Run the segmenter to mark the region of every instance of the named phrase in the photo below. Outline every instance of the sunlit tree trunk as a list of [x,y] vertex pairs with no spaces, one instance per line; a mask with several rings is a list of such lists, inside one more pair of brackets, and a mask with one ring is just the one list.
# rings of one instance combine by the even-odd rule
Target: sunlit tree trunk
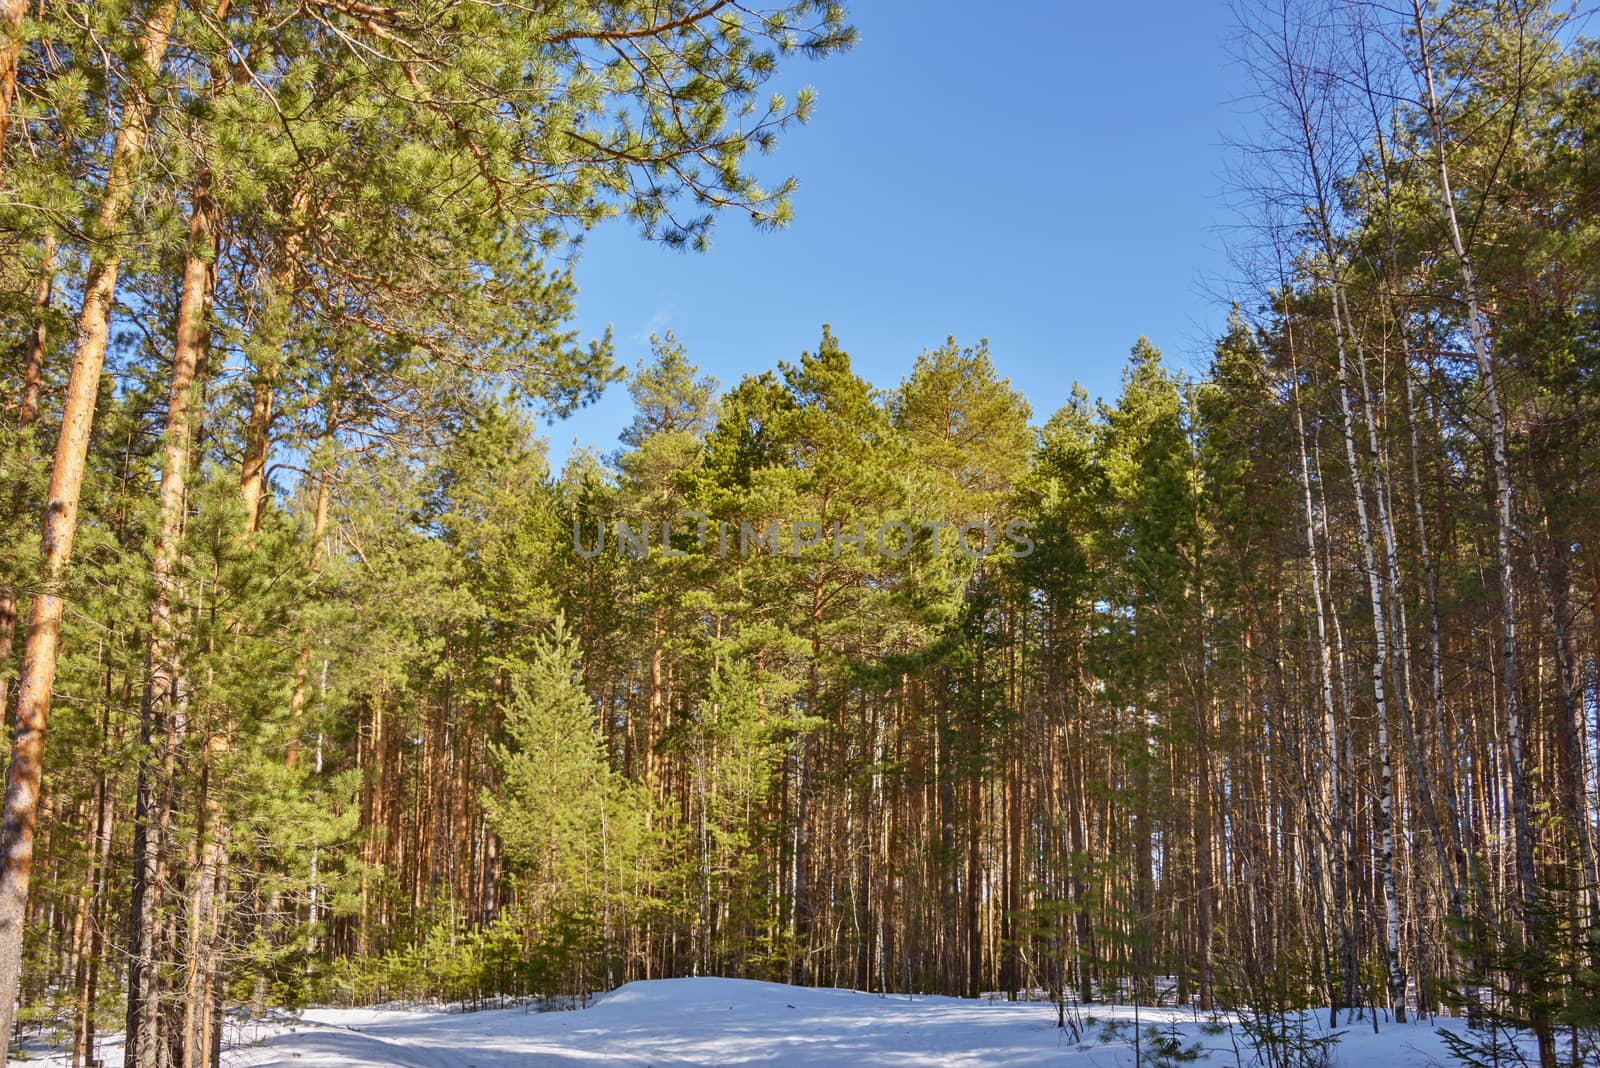
[[[45,240],[43,258],[33,304],[34,326],[30,332],[18,406],[17,427],[25,430],[33,424],[37,416],[42,388],[45,349],[48,336],[47,314],[53,290],[57,256],[56,241],[53,235]],[[9,685],[18,603],[15,592],[0,590],[0,713],[9,707]],[[20,512],[26,505],[26,481],[19,479],[12,495],[12,510]]]
[[22,25],[28,9],[28,0],[0,0],[0,173],[5,168],[4,143],[9,128],[11,112],[14,101],[22,48]]
[[303,218],[308,196],[304,183],[293,191],[289,211],[289,228],[279,239],[263,299],[262,317],[253,331],[249,347],[257,354],[251,380],[251,404],[245,427],[241,465],[240,486],[248,533],[258,531],[264,509],[276,393],[282,372],[283,348],[290,318],[294,286],[301,273],[300,259],[304,245]]
[[90,257],[76,337],[75,356],[64,395],[63,413],[42,525],[40,589],[32,604],[19,687],[3,818],[0,822],[0,1064],[7,1055],[20,976],[23,931],[46,730],[57,663],[64,599],[62,588],[77,526],[78,509],[122,251],[118,240],[134,195],[134,174],[148,139],[151,101],[141,83],[162,67],[177,0],[154,0],[144,19],[135,62],[141,69],[132,71],[95,222],[96,245]]

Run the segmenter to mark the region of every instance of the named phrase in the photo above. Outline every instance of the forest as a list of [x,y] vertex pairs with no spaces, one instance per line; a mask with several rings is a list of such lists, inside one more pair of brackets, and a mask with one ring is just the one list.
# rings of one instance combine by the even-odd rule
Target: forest
[[[1132,337],[1117,397],[1023,396],[1005,376],[1006,354],[931,321],[900,382],[866,382],[820,307],[811,350],[762,356],[740,381],[715,382],[669,331],[642,352],[572,326],[582,234],[605,226],[706,256],[714,226],[783,227],[795,180],[770,178],[766,154],[814,109],[810,90],[778,89],[856,42],[843,5],[825,0],[0,0],[0,670],[10,749],[0,846],[0,1063],[13,1036],[50,1031],[81,1068],[116,1031],[139,1068],[219,1064],[225,1014],[285,1006],[578,995],[637,979],[716,974],[859,990],[1315,1009],[1336,1023],[1449,1013],[1484,1025],[1462,1063],[1488,1063],[1500,1026],[1533,1034],[1541,1066],[1600,1064],[1600,50],[1572,5],[1531,0],[1250,0],[1231,16],[1263,125],[1232,176],[1234,308],[1206,366],[1187,368]],[[634,413],[615,450],[581,449],[553,464],[545,430],[610,387],[628,390]]]

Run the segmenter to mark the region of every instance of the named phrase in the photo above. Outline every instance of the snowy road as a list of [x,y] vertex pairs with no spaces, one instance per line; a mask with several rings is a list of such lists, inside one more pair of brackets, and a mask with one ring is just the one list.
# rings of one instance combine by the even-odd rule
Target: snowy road
[[253,1068],[351,1068],[382,1065],[400,1068],[507,1068],[527,1066],[654,1066],[766,1064],[799,1065],[1013,1065],[1053,1063],[1066,1052],[1050,1006],[976,1002],[940,998],[894,999],[847,991],[803,989],[773,984],[705,978],[629,984],[586,1011],[533,1014],[520,1009],[460,1014],[310,1010],[295,1033],[276,1036],[260,1047],[235,1051],[232,1063]]
[[[1057,1064],[1069,1068],[1118,1068],[1135,1064],[1131,1009],[1095,1006],[1085,1011],[1095,1019],[1079,1045],[1056,1026],[1052,1005],[921,997],[912,1000],[839,990],[818,990],[739,980],[700,978],[633,983],[622,987],[587,1010],[539,1014],[517,1009],[461,1013],[392,1010],[308,1010],[296,1025],[271,1027],[263,1040],[226,1051],[227,1068],[660,1068],[733,1065],[983,1068]],[[1368,1021],[1347,1027],[1333,1064],[1358,1068],[1431,1068],[1450,1062],[1430,1024],[1391,1025],[1375,1036]],[[1144,1027],[1176,1024],[1184,1044],[1199,1043],[1207,1053],[1199,1063],[1219,1066],[1253,1062],[1241,1035],[1238,1059],[1229,1032],[1206,1034],[1191,1009],[1146,1010],[1139,1016]],[[113,1066],[120,1050],[106,1050]],[[1123,1025],[1109,1034],[1107,1023]]]

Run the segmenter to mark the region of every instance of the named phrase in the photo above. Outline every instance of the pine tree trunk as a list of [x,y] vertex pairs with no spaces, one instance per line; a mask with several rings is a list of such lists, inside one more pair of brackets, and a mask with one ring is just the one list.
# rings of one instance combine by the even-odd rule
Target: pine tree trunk
[[[57,258],[56,240],[53,235],[45,239],[44,257],[36,290],[33,309],[35,325],[30,333],[18,409],[18,427],[25,430],[36,420],[42,388],[44,355],[48,334],[46,318],[52,294]],[[0,591],[0,715],[9,707],[9,686],[17,610],[17,599],[13,590]],[[26,507],[26,480],[19,479],[12,495],[12,511],[20,514]]]
[[[70,972],[63,969],[63,978],[70,974],[73,989],[73,1044],[72,1048],[73,1068],[82,1068],[82,1020],[87,1002],[87,984],[89,969],[89,933],[93,923],[91,913],[94,907],[95,865],[92,859],[82,870],[76,899],[70,952]],[[87,808],[88,824],[81,832],[83,840],[92,841],[97,837],[101,806],[99,796],[102,784],[97,784],[94,799]]]
[[221,724],[206,725],[207,736],[203,746],[196,807],[198,864],[191,891],[187,918],[188,928],[181,1054],[182,1068],[203,1068],[210,1060],[215,1012],[221,992],[218,985],[225,860],[225,834],[224,813],[216,794],[215,776],[218,762],[227,748],[216,739]]
[[168,942],[164,907],[177,750],[182,726],[177,723],[158,723],[147,716],[141,718],[139,746],[142,753],[136,790],[133,842],[134,867],[128,920],[127,969],[126,1058],[142,1068],[157,1068],[166,1063],[168,1047],[162,1038],[163,1000],[162,954]]
[[[308,628],[303,631],[296,658],[289,704],[290,729],[285,764],[290,770],[297,766],[300,743],[301,724],[304,714],[306,685],[312,652],[311,635]],[[322,541],[325,532],[331,496],[331,471],[325,466],[318,475],[318,490],[314,513],[311,538],[312,552],[308,567],[313,576],[320,572]],[[331,424],[329,433],[325,438],[325,447],[331,447]]]
[[96,236],[105,242],[91,253],[77,333],[74,359],[64,397],[63,414],[42,526],[40,593],[34,598],[24,650],[3,817],[0,821],[0,1064],[7,1056],[20,979],[22,941],[44,746],[64,608],[62,587],[77,525],[77,513],[121,256],[117,241],[134,194],[134,173],[146,143],[151,102],[139,85],[163,64],[177,0],[155,0],[145,16],[138,51],[139,70],[130,79],[96,221]]
[[[2,152],[9,127],[11,111],[15,95],[22,48],[22,25],[28,9],[27,0],[0,0],[0,152]],[[0,153],[0,173],[4,167],[4,156]]]
[[[183,700],[178,632],[173,620],[180,546],[183,535],[199,373],[206,363],[208,318],[211,295],[215,213],[209,168],[201,166],[195,184],[170,375],[152,569],[152,595],[147,642],[147,674],[140,734],[168,755],[175,750]],[[146,849],[136,858],[134,875],[135,933],[132,959],[138,962],[138,981],[130,982],[128,1014],[132,1048],[138,1055],[149,1056],[158,1030],[159,994],[153,985],[163,963],[153,949],[159,940],[153,926],[159,922],[162,888],[156,884],[167,842],[149,823],[164,824],[171,814],[141,806],[137,835]],[[199,901],[207,893],[203,859],[201,878],[192,901]],[[141,769],[141,779],[155,776],[155,767],[148,762]],[[160,781],[150,784],[155,792],[170,791],[171,783]],[[186,990],[185,1012],[192,1015],[197,1008]]]
[[241,493],[244,504],[246,530],[253,533],[259,529],[264,503],[266,470],[270,448],[270,429],[273,416],[274,394],[274,380],[272,371],[258,371],[252,387],[252,401],[244,438]]
[[111,866],[110,855],[113,842],[114,792],[115,780],[102,774],[97,785],[98,807],[95,843],[95,873],[90,918],[90,935],[87,956],[87,970],[80,988],[76,1017],[73,1057],[74,1066],[94,1063],[95,1029],[98,1000],[99,973],[104,950],[104,932],[109,904],[106,900]]
[[289,229],[282,235],[264,298],[265,311],[252,339],[253,347],[262,354],[262,363],[254,369],[251,387],[251,405],[245,429],[241,469],[241,496],[244,504],[247,531],[253,534],[259,529],[265,501],[267,467],[270,451],[276,387],[281,370],[282,348],[287,332],[293,288],[300,274],[300,258],[304,244],[303,217],[307,199],[306,187],[302,183],[294,190],[289,209]]

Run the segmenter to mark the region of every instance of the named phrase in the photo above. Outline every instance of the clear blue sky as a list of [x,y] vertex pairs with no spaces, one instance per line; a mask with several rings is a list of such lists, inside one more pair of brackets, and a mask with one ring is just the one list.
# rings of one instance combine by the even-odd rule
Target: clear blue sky
[[[1076,379],[1094,395],[1115,396],[1124,356],[1144,333],[1178,366],[1201,367],[1228,309],[1207,292],[1227,272],[1223,252],[1225,135],[1239,130],[1242,75],[1227,57],[1232,18],[1223,2],[1080,3],[1063,0],[856,0],[849,7],[862,38],[854,51],[816,63],[797,58],[780,73],[779,86],[814,85],[819,101],[812,123],[789,132],[774,155],[756,161],[763,176],[796,175],[795,220],[786,231],[758,232],[738,217],[720,219],[708,253],[679,253],[648,244],[619,219],[590,234],[578,264],[579,326],[589,337],[613,324],[619,359],[631,366],[647,353],[649,334],[673,329],[696,363],[725,386],[813,347],[828,322],[860,373],[882,388],[899,384],[919,352],[953,335],[963,344],[989,337],[998,369],[1029,397],[1038,423],[1059,407]],[[575,442],[610,452],[632,409],[620,383],[596,405],[548,428],[557,465]]]

